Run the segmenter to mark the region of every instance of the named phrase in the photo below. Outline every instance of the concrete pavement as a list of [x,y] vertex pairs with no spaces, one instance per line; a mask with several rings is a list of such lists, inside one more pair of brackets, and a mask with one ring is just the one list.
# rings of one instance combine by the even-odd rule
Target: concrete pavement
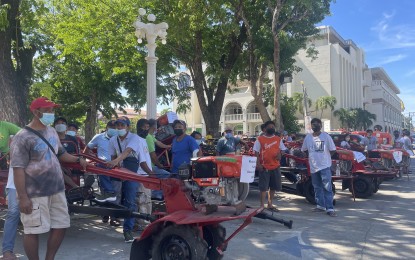
[[[415,259],[415,176],[411,173],[409,182],[406,177],[396,180],[387,181],[382,184],[380,190],[369,199],[356,199],[355,203],[349,191],[338,191],[336,196],[337,202],[336,209],[338,217],[333,218],[321,213],[310,212],[313,206],[303,198],[293,195],[282,193],[283,198],[275,203],[281,208],[278,217],[294,221],[293,229],[289,230],[280,224],[267,220],[257,219],[231,241],[225,254],[224,259],[254,260],[259,259],[404,259]],[[96,217],[83,215],[77,215],[72,218],[72,226],[68,231],[56,259],[129,259],[130,245],[123,242],[122,229],[111,227],[107,224],[100,223],[100,219]],[[20,259],[26,259],[22,245],[21,231],[16,242],[16,250]],[[248,199],[248,205],[256,206],[259,194],[257,190],[252,190]],[[239,225],[240,221],[224,222],[228,235]],[[40,256],[44,257],[47,236],[42,236],[40,244]],[[340,181],[336,186],[341,187]],[[411,172],[415,172],[414,166]]]

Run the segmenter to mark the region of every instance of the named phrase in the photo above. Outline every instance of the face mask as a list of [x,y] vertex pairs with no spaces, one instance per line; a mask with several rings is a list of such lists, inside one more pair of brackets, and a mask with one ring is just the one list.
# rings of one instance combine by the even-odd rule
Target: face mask
[[139,130],[137,134],[139,134],[137,135],[145,139],[146,138],[148,134],[148,130]]
[[118,132],[117,129],[110,128],[107,130],[107,134],[109,137],[118,136]]
[[228,139],[233,137],[232,133],[226,133],[225,137]]
[[55,118],[55,117],[54,113],[43,113],[42,117],[40,118],[39,119],[42,124],[46,126],[52,124],[54,122]]
[[349,141],[350,141],[350,138],[347,138],[344,140]]
[[176,136],[180,136],[183,135],[184,132],[183,129],[174,129],[174,132]]
[[54,127],[57,132],[65,132],[67,128],[68,127],[64,124],[56,124],[58,125],[54,125],[56,126]]
[[275,129],[273,128],[270,128],[266,129],[267,134],[269,135],[273,135],[275,133]]
[[202,142],[202,140],[200,139],[196,139],[196,142],[199,146]]
[[67,135],[75,137],[76,136],[76,132],[74,131],[67,131],[66,135],[67,133]]
[[312,126],[313,133],[314,132],[320,132],[321,128],[321,126]]
[[118,130],[118,135],[121,137],[125,136],[127,134],[127,130],[125,129],[118,129],[117,132]]

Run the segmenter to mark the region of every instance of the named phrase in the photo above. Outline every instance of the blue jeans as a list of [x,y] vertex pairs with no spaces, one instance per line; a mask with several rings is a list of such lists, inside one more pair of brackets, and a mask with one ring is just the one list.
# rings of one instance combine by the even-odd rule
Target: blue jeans
[[[170,172],[166,171],[166,170],[156,167],[158,166],[153,166],[152,170],[156,173],[156,177],[162,179],[171,177],[170,176]],[[152,194],[151,197],[154,198],[162,199],[163,197],[163,192],[160,190],[152,190]]]
[[109,176],[102,175],[98,175],[99,179],[101,188],[104,192],[113,193],[115,193],[114,186],[113,188],[112,182]]
[[16,190],[9,188],[6,189],[8,201],[8,210],[4,225],[4,230],[2,246],[2,250],[3,254],[8,251],[13,252],[18,225],[20,217],[20,213],[18,203],[16,196]]
[[314,188],[315,196],[315,200],[318,208],[326,210],[327,212],[334,211],[333,200],[331,169],[330,167],[311,174],[312,182]]
[[[138,210],[136,199],[139,183],[137,182],[128,181],[124,181],[122,184],[122,193],[123,197],[122,201],[122,205],[126,207],[134,212],[137,212]],[[123,231],[132,231],[134,226],[135,218],[125,218],[124,221],[123,227]]]

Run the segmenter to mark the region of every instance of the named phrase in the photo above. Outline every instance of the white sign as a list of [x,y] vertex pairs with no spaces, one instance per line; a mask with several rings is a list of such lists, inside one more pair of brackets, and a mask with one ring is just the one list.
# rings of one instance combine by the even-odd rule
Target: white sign
[[256,157],[248,156],[242,156],[242,162],[241,171],[240,182],[243,183],[251,183],[254,181],[257,158]]
[[394,151],[393,153],[394,161],[395,159],[396,163],[400,163],[402,160],[402,155],[403,155],[402,151]]
[[359,152],[353,151],[354,156],[357,162],[359,163],[367,159],[366,158],[366,157],[363,153]]
[[311,120],[312,120],[311,116],[305,116],[304,124],[305,126],[305,133],[313,133],[311,126]]
[[168,111],[170,112],[167,112],[168,123],[173,123],[175,119],[176,121],[178,118],[177,114],[174,112]]
[[327,120],[323,122],[323,131],[326,132],[330,131],[331,130],[330,127],[330,120]]

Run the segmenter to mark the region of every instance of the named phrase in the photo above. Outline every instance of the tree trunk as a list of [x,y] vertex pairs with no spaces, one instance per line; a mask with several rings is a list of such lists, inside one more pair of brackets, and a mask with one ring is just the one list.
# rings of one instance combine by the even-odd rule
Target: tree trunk
[[277,34],[275,34],[274,37],[274,51],[273,55],[274,59],[274,113],[275,119],[276,129],[281,131],[285,128],[281,119],[280,98],[280,83],[279,79],[280,75],[280,44],[279,39]]
[[[263,97],[263,82],[265,77],[266,77],[268,70],[266,65],[262,64],[261,66],[259,79],[258,86],[257,84],[258,78],[256,77],[252,77],[251,75],[251,94],[253,95],[255,104],[257,107],[261,116],[261,118],[263,122],[270,121],[271,119],[266,108],[264,104]],[[256,68],[252,66],[250,67],[251,71],[255,69],[256,71]]]
[[97,102],[98,98],[97,97],[97,93],[96,89],[92,89],[90,106],[87,111],[85,123],[85,143],[88,143],[92,138],[95,134],[95,129],[97,122],[97,106],[98,108]]
[[[31,77],[33,69],[32,60],[35,53],[35,46],[24,47],[19,17],[19,9],[20,1],[6,0],[1,0],[1,5],[9,5],[7,16],[8,24],[4,31],[0,31],[0,90],[2,94],[2,98],[0,98],[0,116],[1,120],[9,121],[18,125],[22,126],[28,123],[27,118],[27,101],[29,87],[31,83]],[[11,58],[13,53],[14,60]]]

